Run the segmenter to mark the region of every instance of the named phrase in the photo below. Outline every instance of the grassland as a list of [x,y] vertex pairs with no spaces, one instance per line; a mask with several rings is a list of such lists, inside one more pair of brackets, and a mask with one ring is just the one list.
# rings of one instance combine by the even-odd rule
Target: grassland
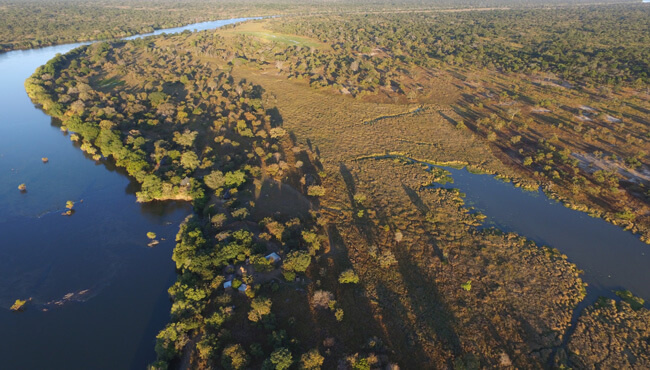
[[312,48],[320,48],[329,49],[328,45],[315,39],[302,36],[279,33],[279,32],[270,30],[266,27],[268,24],[268,20],[247,22],[229,31],[223,32],[225,34],[234,34],[251,36],[255,38],[288,46],[298,46]]

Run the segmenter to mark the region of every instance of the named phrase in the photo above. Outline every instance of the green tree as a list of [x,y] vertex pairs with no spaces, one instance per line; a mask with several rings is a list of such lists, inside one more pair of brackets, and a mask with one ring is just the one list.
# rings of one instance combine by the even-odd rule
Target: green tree
[[184,152],[181,156],[181,165],[188,170],[192,171],[198,167],[200,163],[199,159],[195,153],[191,151],[186,151],[188,152]]
[[216,190],[222,188],[226,185],[224,174],[220,171],[216,170],[205,176],[204,177],[204,183],[210,188],[214,190]]
[[227,172],[225,175],[224,179],[225,185],[231,188],[236,188],[240,186],[246,182],[246,176],[244,172],[240,170],[236,170],[238,171],[231,172]]
[[259,297],[254,299],[251,303],[251,309],[248,314],[249,320],[253,322],[257,322],[261,320],[265,316],[271,313],[271,307],[272,303],[270,298]]
[[248,364],[249,358],[244,349],[240,344],[233,344],[235,345],[230,345],[225,348],[222,353],[222,358],[221,362],[225,369],[229,369],[236,370],[244,369]]
[[286,348],[282,347],[275,350],[271,355],[269,359],[270,363],[274,365],[274,369],[278,370],[282,370],[289,369],[293,362],[293,358],[291,352]]
[[320,370],[324,361],[324,357],[319,353],[318,349],[313,349],[308,352],[303,354],[301,357],[301,369],[308,370]]
[[185,132],[184,133],[174,132],[174,134],[173,141],[182,146],[186,147],[190,147],[193,145],[198,133],[197,131],[193,131],[185,130]]
[[312,257],[307,251],[297,250],[298,251],[293,251],[287,254],[283,265],[283,269],[287,271],[298,272],[305,272],[311,263]]
[[351,269],[349,269],[344,271],[340,274],[339,279],[338,279],[340,283],[345,284],[350,283],[355,284],[359,282],[359,278],[358,275]]

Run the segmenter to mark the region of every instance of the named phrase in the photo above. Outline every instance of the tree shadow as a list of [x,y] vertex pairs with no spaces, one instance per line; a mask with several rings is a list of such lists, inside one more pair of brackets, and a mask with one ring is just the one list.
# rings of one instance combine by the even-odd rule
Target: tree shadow
[[356,189],[354,177],[345,164],[341,162],[339,168],[340,173],[346,186],[346,193],[347,193],[353,215],[352,216],[354,220],[354,224],[358,231],[365,239],[368,244],[373,245],[376,241],[376,236],[374,230],[374,225],[370,219],[369,216],[364,207],[362,207],[355,201],[354,197],[356,193]]
[[[427,327],[435,333],[435,338],[424,338],[424,340],[435,340],[447,351],[454,357],[458,357],[463,353],[460,339],[456,331],[457,321],[452,311],[437,288],[435,282],[427,276],[427,273],[420,268],[406,248],[396,248],[395,256],[398,261],[398,268],[407,289],[409,300],[418,325]],[[453,365],[449,362],[448,366]]]
[[[403,184],[402,183],[402,187],[406,194],[409,198],[411,202],[422,215],[424,219],[428,218],[431,212],[430,208],[425,204],[417,192]],[[427,238],[428,244],[432,249],[434,253],[439,259],[442,263],[445,259],[443,252],[438,246],[434,238],[428,235]],[[421,226],[425,229],[425,224]]]
[[266,110],[266,114],[270,117],[270,124],[272,128],[279,127],[283,125],[283,118],[280,112],[277,107],[275,107]]
[[344,182],[346,186],[346,190],[350,203],[353,204],[354,202],[354,195],[356,194],[356,190],[354,178],[352,174],[345,164],[342,161],[339,166],[339,170]]
[[[334,274],[329,281],[324,281],[323,288],[329,287],[336,291],[337,302],[342,305],[345,315],[342,324],[335,325],[336,330],[331,330],[325,334],[342,338],[346,338],[350,341],[337,348],[341,355],[362,351],[368,339],[372,337],[385,338],[385,341],[391,341],[384,334],[381,323],[372,315],[373,309],[370,301],[365,294],[366,290],[363,284],[340,284],[337,279],[338,274]],[[327,227],[330,249],[328,256],[332,258],[333,266],[341,271],[352,266],[348,246],[338,227],[330,223]]]

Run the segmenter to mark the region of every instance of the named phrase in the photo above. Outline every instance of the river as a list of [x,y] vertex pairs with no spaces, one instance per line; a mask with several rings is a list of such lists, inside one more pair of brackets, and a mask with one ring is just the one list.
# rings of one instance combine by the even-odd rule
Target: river
[[[0,205],[0,347],[1,369],[142,369],[155,359],[154,347],[156,334],[168,321],[171,304],[166,291],[176,276],[171,254],[179,224],[191,211],[190,204],[177,202],[136,203],[134,185],[126,175],[106,162],[98,163],[89,158],[61,132],[56,122],[35,107],[25,92],[24,82],[37,68],[59,53],[65,53],[83,44],[68,44],[37,49],[13,51],[0,54]],[[246,20],[241,18],[216,21],[157,31],[153,34],[212,29]],[[9,308],[15,300],[31,298],[24,313],[11,312]],[[73,216],[61,216],[67,200],[75,201]],[[150,249],[146,234],[154,231],[161,243]],[[26,183],[27,191],[21,194],[17,186]],[[41,157],[48,157],[49,163],[43,163]]]

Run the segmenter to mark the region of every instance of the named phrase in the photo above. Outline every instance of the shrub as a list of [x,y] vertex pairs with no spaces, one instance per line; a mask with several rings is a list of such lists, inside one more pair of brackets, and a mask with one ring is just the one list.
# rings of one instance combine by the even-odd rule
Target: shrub
[[321,290],[316,290],[312,298],[312,303],[313,307],[318,308],[327,308],[329,307],[329,303],[334,297],[332,293],[327,291]]
[[274,351],[271,355],[269,359],[270,363],[273,364],[276,370],[284,370],[289,368],[293,363],[293,358],[291,352],[286,348],[282,347]]
[[286,256],[285,261],[282,268],[286,271],[297,272],[305,272],[311,262],[312,257],[308,252],[301,250],[291,252]]
[[308,195],[310,196],[314,196],[319,197],[325,195],[325,188],[319,185],[313,185],[308,187]]
[[221,188],[225,186],[225,179],[223,173],[220,171],[214,171],[209,174],[205,176],[204,177],[204,183],[210,188],[214,190]]
[[257,322],[261,320],[265,316],[271,313],[271,307],[272,303],[270,298],[259,297],[252,300],[251,305],[251,309],[248,314],[249,320],[253,322]]
[[348,269],[340,274],[339,279],[338,279],[340,283],[345,284],[346,284],[350,283],[355,284],[359,282],[359,278],[358,276],[352,269]]
[[224,348],[222,355],[222,364],[225,369],[231,369],[235,370],[244,369],[247,365],[249,361],[249,358],[243,348],[240,344],[233,344],[235,345],[230,345]]
[[211,222],[214,227],[219,228],[223,226],[227,219],[226,215],[221,213],[220,213],[213,215],[211,218]]
[[316,370],[320,369],[324,361],[324,357],[319,353],[318,349],[313,349],[308,352],[303,354],[301,357],[301,369],[308,370]]

